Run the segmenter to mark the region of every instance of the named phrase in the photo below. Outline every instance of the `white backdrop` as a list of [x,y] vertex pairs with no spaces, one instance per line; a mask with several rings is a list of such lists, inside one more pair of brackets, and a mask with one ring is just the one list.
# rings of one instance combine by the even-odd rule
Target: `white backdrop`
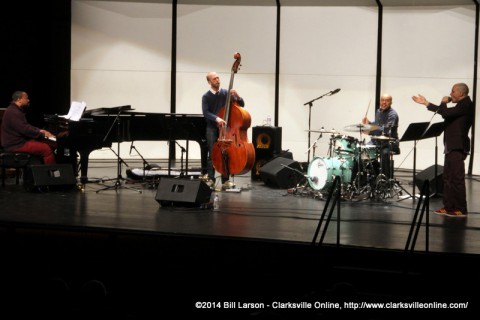
[[[311,129],[342,129],[346,126],[358,123],[368,110],[369,119],[374,118],[377,51],[378,7],[324,7],[289,6],[281,8],[279,115],[278,122],[283,131],[282,148],[290,150],[298,161],[307,161],[309,107],[304,103],[340,87],[340,93],[313,101]],[[172,4],[129,2],[73,0],[72,5],[72,100],[87,101],[87,109],[131,104],[136,111],[170,113]],[[262,125],[267,116],[274,114],[276,6],[178,5],[177,40],[176,106],[178,113],[201,113],[201,95],[209,88],[204,76],[209,70],[220,73],[223,87],[228,87],[234,52],[242,54],[242,65],[234,79],[234,86],[246,100],[246,107],[252,117],[252,126]],[[438,122],[443,120],[411,100],[411,96],[420,93],[435,103],[448,94],[454,82],[466,82],[473,91],[475,12],[474,5],[432,7],[384,7],[382,49],[382,92],[393,95],[393,105],[400,117],[399,135],[403,134],[410,123],[427,121]],[[417,171],[434,164],[435,138],[417,142]],[[166,158],[167,154],[166,142],[134,142],[137,148],[145,158]],[[403,142],[401,146],[402,154],[395,157],[395,167],[413,169],[413,142]],[[327,156],[329,137],[324,135],[318,142],[315,156]],[[91,158],[114,158],[113,152],[107,149],[93,152]],[[129,153],[129,144],[121,148],[124,159],[139,157]],[[439,138],[439,164],[443,164],[442,134]],[[199,158],[198,148],[192,142],[190,157]],[[343,132],[358,139],[359,133]],[[319,135],[314,133],[311,137],[313,143]],[[478,174],[480,169],[474,166],[474,173]]]

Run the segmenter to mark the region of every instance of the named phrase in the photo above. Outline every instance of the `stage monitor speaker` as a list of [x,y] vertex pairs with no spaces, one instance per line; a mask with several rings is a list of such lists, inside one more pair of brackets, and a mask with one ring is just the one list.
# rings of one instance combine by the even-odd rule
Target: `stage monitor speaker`
[[155,200],[162,206],[193,207],[198,207],[209,202],[212,191],[210,187],[202,180],[191,180],[176,178],[170,178],[162,177],[159,183]]
[[260,175],[263,182],[268,186],[276,188],[290,188],[296,186],[300,182],[303,177],[302,170],[300,164],[292,159],[285,158],[281,157],[278,157],[265,164],[260,168]]
[[27,166],[23,179],[25,188],[29,191],[45,191],[45,189],[65,189],[63,190],[72,189],[76,184],[76,179],[74,174],[72,165],[68,164],[33,164]]
[[255,152],[255,161],[251,171],[251,180],[259,180],[261,179],[259,171],[261,167],[275,157],[279,155],[281,151],[282,129],[281,127],[262,126],[257,126],[252,128],[252,142],[254,146]]
[[437,168],[436,185],[435,182],[435,165],[432,165],[416,175],[415,178],[415,183],[419,190],[421,191],[425,180],[428,180],[430,184],[430,194],[443,194],[443,166],[437,164]]

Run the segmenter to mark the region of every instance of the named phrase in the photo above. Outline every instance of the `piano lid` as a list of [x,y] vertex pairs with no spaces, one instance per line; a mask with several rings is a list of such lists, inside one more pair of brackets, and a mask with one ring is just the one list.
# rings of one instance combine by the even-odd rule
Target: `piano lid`
[[123,105],[125,106],[108,107],[91,109],[84,112],[84,115],[100,115],[107,114],[105,115],[112,114],[116,114],[120,113],[124,111],[135,110],[130,106],[132,105]]

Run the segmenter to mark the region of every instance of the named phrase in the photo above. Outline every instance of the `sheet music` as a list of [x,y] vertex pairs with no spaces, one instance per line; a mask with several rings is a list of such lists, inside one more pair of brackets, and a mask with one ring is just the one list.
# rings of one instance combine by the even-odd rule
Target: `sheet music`
[[86,108],[86,102],[84,102],[72,101],[68,114],[60,116],[61,117],[74,121],[79,121],[83,114]]

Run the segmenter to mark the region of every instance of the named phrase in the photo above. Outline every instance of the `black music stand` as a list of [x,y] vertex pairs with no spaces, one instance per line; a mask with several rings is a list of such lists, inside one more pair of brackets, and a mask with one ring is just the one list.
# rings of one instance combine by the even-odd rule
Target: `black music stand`
[[120,156],[120,143],[124,140],[121,134],[121,124],[120,117],[121,113],[125,110],[131,110],[130,106],[125,106],[121,107],[117,107],[118,111],[112,123],[103,140],[105,142],[116,123],[117,131],[117,153],[111,149],[117,157],[117,177],[115,180],[115,184],[111,186],[107,186],[103,188],[96,191],[98,193],[104,190],[109,190],[113,189],[116,191],[121,188],[133,190],[142,193],[142,190],[135,188],[122,185],[122,181],[125,180],[122,176],[121,172],[122,168],[122,163],[125,163],[127,165],[123,159]]
[[438,174],[437,170],[438,164],[438,137],[444,130],[444,124],[443,122],[439,122],[431,125],[427,130],[424,135],[422,139],[425,139],[435,137],[435,159],[434,174],[435,178],[434,179],[435,193],[429,196],[432,197],[438,196]]
[[423,139],[430,122],[421,122],[419,123],[411,123],[407,128],[407,129],[400,140],[400,142],[409,141],[414,141],[413,176],[413,191],[411,196],[414,200],[415,198],[416,176],[416,147],[417,141]]

